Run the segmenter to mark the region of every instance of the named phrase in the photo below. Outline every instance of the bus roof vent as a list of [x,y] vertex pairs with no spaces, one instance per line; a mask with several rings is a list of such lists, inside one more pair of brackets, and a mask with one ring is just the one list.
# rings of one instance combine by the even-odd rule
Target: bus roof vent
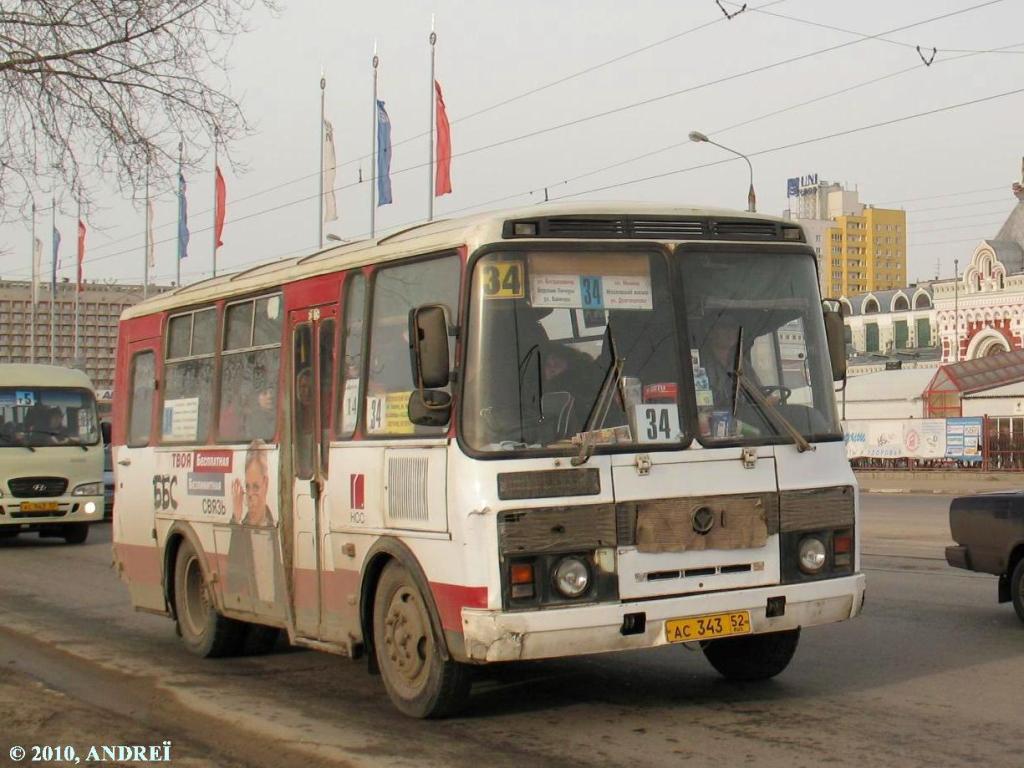
[[643,239],[679,240],[686,239],[698,239],[706,237],[705,221],[697,218],[638,218],[632,220],[632,237]]
[[711,220],[711,227],[715,237],[722,239],[745,240],[777,240],[781,239],[779,228],[775,223],[771,222],[743,219],[735,219],[731,220]]
[[621,238],[627,236],[625,222],[622,218],[606,217],[551,217],[543,220],[540,235],[551,237],[584,238]]

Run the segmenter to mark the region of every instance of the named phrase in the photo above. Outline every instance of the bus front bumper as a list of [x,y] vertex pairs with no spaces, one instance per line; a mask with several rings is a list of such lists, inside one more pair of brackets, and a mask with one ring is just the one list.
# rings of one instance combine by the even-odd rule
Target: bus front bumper
[[0,499],[0,527],[18,526],[24,529],[37,530],[44,526],[59,525],[70,523],[86,523],[102,521],[104,516],[104,496],[65,496],[52,498],[24,499],[7,496]]
[[[862,608],[865,590],[864,574],[806,583],[754,588],[728,593],[698,594],[661,599],[520,612],[506,612],[465,608],[462,612],[463,634],[468,661],[491,662],[548,658],[655,647],[668,644],[665,628],[666,620],[745,610],[749,612],[752,634],[765,633],[837,622],[858,616]],[[785,597],[784,613],[768,617],[768,599]],[[631,623],[636,627],[637,617],[626,620],[627,615],[644,614],[644,630],[633,634],[623,634],[623,629]],[[778,613],[779,600],[775,600],[773,613]]]

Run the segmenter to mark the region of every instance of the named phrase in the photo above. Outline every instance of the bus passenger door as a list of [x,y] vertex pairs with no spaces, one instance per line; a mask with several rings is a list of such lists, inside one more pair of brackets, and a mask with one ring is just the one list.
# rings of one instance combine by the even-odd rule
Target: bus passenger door
[[160,344],[160,337],[129,341],[127,345],[127,375],[120,371],[118,384],[128,391],[118,396],[127,400],[127,408],[123,404],[120,416],[124,421],[120,429],[119,444],[111,446],[115,486],[116,512],[113,519],[113,543],[115,562],[127,578],[133,606],[148,611],[165,612],[162,559],[156,536],[154,492],[149,490],[157,487],[156,464],[153,445],[157,443],[160,420],[154,417],[154,406],[157,399],[157,368]]
[[326,514],[327,497],[324,493],[327,477],[330,433],[331,395],[333,390],[334,342],[338,311],[336,305],[323,305],[292,311],[290,318],[292,330],[292,376],[291,399],[293,490],[293,552],[294,614],[297,635],[317,639],[320,633],[324,556],[323,547],[328,528],[321,523]]

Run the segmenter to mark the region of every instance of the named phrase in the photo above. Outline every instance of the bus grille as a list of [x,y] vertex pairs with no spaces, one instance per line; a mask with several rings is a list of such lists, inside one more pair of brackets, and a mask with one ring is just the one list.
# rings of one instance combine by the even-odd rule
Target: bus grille
[[428,459],[416,457],[392,457],[388,463],[388,517],[393,520],[427,521],[429,517],[427,494],[427,477]]
[[[525,238],[626,239],[667,240],[787,241],[791,243],[805,242],[803,233],[798,225],[743,217],[664,216],[660,215],[626,216],[579,215],[575,216],[555,216],[505,221],[502,236],[507,239]],[[530,225],[517,231],[516,224]]]
[[16,497],[23,498],[54,497],[63,495],[67,488],[68,482],[66,478],[54,477],[22,477],[8,480],[9,491]]

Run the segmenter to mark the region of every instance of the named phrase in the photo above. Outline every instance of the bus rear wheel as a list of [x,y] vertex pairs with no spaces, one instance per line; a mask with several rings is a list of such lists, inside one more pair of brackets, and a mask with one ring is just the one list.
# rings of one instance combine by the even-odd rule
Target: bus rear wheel
[[208,581],[205,576],[200,558],[193,545],[186,540],[181,543],[176,556],[174,575],[174,601],[178,629],[185,647],[192,653],[201,657],[219,657],[233,655],[238,652],[244,639],[245,624],[220,615],[216,608]]
[[703,647],[704,654],[713,667],[727,679],[738,681],[754,681],[770,679],[785,670],[794,656],[799,640],[800,628],[793,630],[720,639],[708,642]]
[[419,718],[440,718],[454,714],[465,705],[471,685],[470,672],[466,665],[444,659],[433,631],[429,611],[423,594],[405,567],[392,561],[383,570],[375,596],[373,615],[373,636],[377,662],[388,694],[397,709],[409,716]]

